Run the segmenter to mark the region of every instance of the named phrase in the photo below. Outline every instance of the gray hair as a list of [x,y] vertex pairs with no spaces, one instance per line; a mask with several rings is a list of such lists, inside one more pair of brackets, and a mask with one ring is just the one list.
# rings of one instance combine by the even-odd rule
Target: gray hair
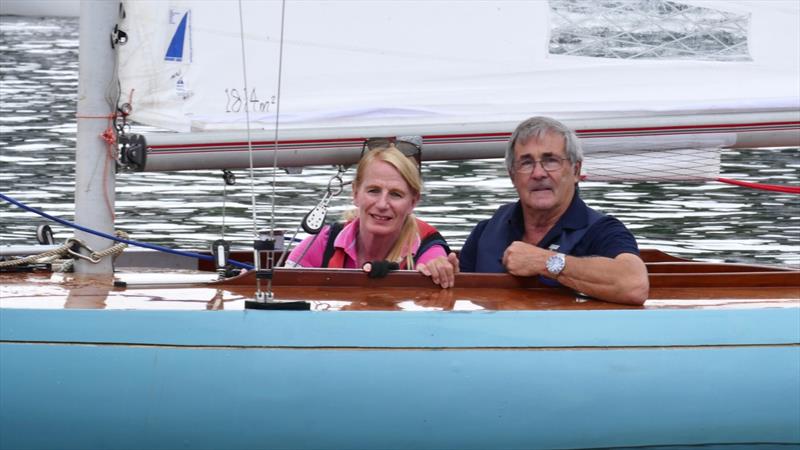
[[566,154],[572,165],[583,160],[583,152],[579,141],[574,131],[557,120],[546,117],[539,116],[528,119],[519,124],[513,133],[508,143],[505,158],[506,167],[511,174],[514,161],[514,151],[516,143],[519,142],[524,145],[529,140],[533,138],[538,139],[544,138],[547,133],[555,133],[560,135],[564,138]]

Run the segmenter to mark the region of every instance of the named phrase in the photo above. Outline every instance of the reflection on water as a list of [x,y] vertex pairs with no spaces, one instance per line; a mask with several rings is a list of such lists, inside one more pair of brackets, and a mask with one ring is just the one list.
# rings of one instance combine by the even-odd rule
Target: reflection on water
[[[73,220],[75,123],[78,42],[76,19],[36,19],[3,17],[0,21],[0,191],[40,209],[68,220]],[[716,183],[690,184],[655,182],[600,183],[588,182],[582,184],[582,194],[589,204],[623,220],[636,235],[642,247],[654,247],[685,257],[800,266],[800,196],[753,190]],[[117,183],[117,225],[137,240],[185,248],[205,248],[225,230],[226,237],[245,246],[252,238],[251,186],[246,171],[236,171],[237,185],[225,187],[219,171],[195,171],[191,172],[118,174]],[[423,170],[426,182],[425,195],[417,213],[438,228],[458,248],[476,222],[489,216],[498,206],[515,198],[501,160],[427,162]],[[750,151],[724,151],[722,157],[722,172],[725,177],[762,183],[798,185],[800,170],[797,148]],[[277,174],[275,193],[275,226],[292,233],[305,213],[318,202],[334,169],[327,167],[306,168],[301,175]],[[33,243],[35,226],[45,220],[5,203],[0,208],[0,240],[4,243]],[[256,170],[254,190],[257,196],[258,229],[269,226],[272,171]],[[351,206],[346,194],[332,201],[331,214],[335,216]],[[57,240],[71,236],[71,231],[55,226]]]

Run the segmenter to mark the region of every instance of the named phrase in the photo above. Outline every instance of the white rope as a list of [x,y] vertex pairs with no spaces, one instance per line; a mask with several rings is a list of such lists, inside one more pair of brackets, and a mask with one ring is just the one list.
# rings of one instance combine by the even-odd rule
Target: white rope
[[66,255],[68,252],[69,246],[65,244],[60,247],[40,254],[27,256],[28,257],[14,259],[6,261],[0,261],[0,268],[12,267],[32,263],[41,263],[46,262],[57,257]]
[[[97,252],[91,252],[90,257],[98,261],[103,258],[109,256],[115,256],[121,253],[124,249],[128,247],[128,244],[123,242],[118,242],[105,250]],[[129,236],[123,231],[119,230],[114,234],[119,238],[128,240]]]
[[[7,261],[0,261],[0,268],[11,267],[32,263],[43,263],[68,255],[86,260],[96,264],[103,258],[120,254],[124,249],[128,247],[128,244],[119,242],[102,251],[92,251],[81,241],[74,238],[70,238],[60,247],[39,254],[11,260]],[[91,251],[89,255],[83,255],[71,249],[75,243]],[[114,234],[121,239],[128,239],[128,235],[123,231],[118,231]]]

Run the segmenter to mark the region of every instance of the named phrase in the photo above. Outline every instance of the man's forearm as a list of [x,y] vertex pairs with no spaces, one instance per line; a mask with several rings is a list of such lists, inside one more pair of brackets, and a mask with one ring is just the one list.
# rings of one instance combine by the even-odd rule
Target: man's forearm
[[[638,256],[626,253],[620,255],[613,259],[602,257],[581,257],[567,256],[565,268],[559,275],[557,279],[561,284],[592,297],[612,302],[639,305],[643,304],[649,293],[649,281],[646,267]],[[543,275],[547,276],[546,269]]]

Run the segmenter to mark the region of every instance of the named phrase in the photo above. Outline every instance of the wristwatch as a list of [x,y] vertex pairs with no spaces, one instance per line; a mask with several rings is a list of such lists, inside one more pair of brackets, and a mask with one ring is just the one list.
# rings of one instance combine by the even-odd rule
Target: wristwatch
[[546,261],[546,269],[553,277],[557,277],[563,270],[565,266],[565,255],[561,253],[556,253],[548,258]]

